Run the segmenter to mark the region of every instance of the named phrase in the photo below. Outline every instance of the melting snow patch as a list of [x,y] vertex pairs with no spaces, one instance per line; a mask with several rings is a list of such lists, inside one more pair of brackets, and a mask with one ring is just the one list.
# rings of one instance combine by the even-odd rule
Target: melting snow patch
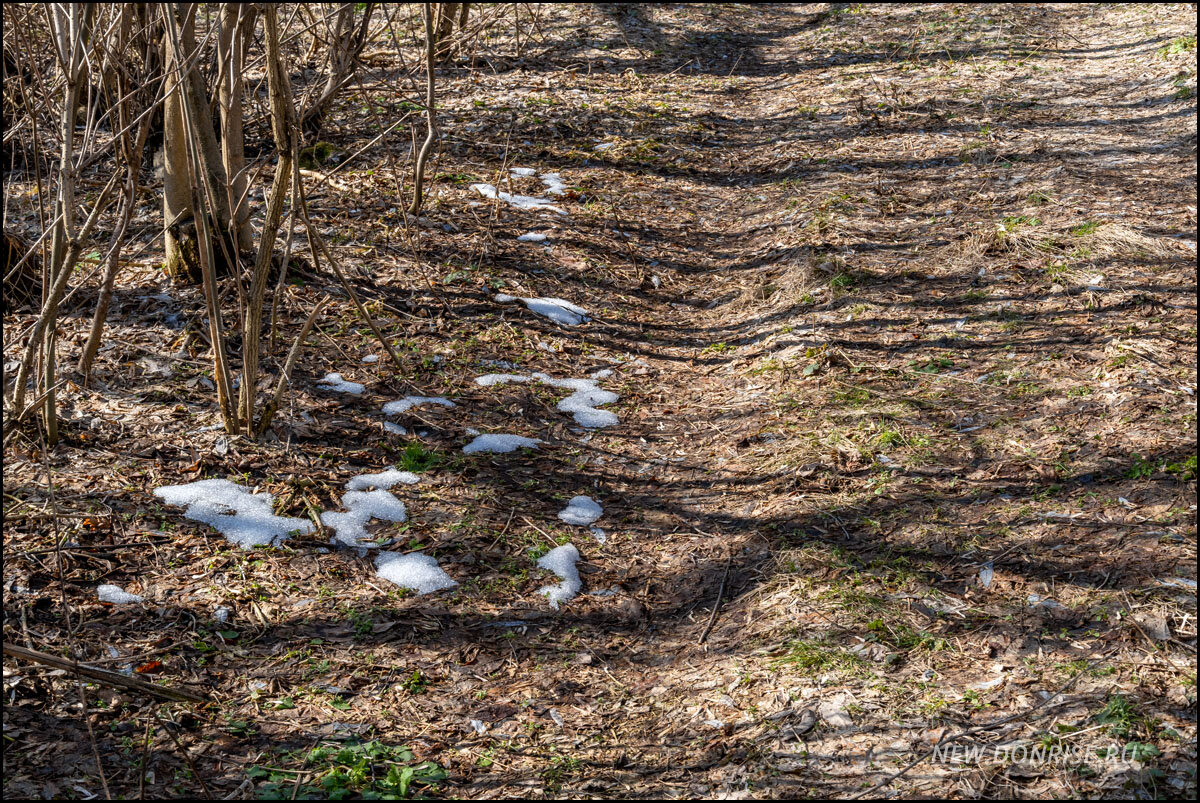
[[618,401],[620,397],[615,393],[601,389],[594,379],[555,379],[544,373],[537,372],[530,376],[510,374],[490,374],[475,378],[477,384],[484,386],[536,380],[555,387],[574,391],[571,395],[559,401],[556,406],[559,411],[572,414],[576,423],[580,426],[590,428],[600,428],[613,426],[619,423],[619,418],[611,411],[596,409],[600,406]]
[[518,236],[516,240],[523,242],[542,242],[547,239],[547,235],[539,232],[531,232]]
[[571,499],[566,508],[558,513],[558,517],[567,524],[587,526],[592,524],[601,517],[603,510],[601,506],[588,496],[578,495]]
[[509,170],[513,175],[523,177],[531,177],[536,175],[536,170],[532,168],[514,167]]
[[602,545],[606,544],[607,540],[607,535],[605,529],[593,526],[589,528],[595,540]]
[[521,301],[533,312],[566,326],[574,326],[590,320],[586,309],[565,300],[551,297],[533,298],[527,298],[517,297],[506,294],[497,294],[493,299],[501,304],[513,301]]
[[547,199],[521,195],[516,195],[503,191],[498,191],[494,185],[483,183],[471,184],[471,188],[488,199],[499,200],[517,208],[529,210],[546,210],[555,212],[561,215],[566,215],[565,211],[554,205]]
[[365,389],[364,385],[357,383],[344,380],[340,373],[329,373],[316,383],[326,389],[358,395],[362,394]]
[[383,412],[387,415],[395,415],[403,413],[415,406],[419,406],[427,404],[436,404],[448,408],[452,408],[457,407],[455,403],[445,398],[441,397],[406,396],[404,399],[387,403],[383,407]]
[[362,362],[365,363],[373,363],[378,362],[379,358],[379,354],[370,354],[363,357]]
[[393,422],[384,422],[383,425],[384,430],[390,433],[400,435],[406,435],[407,431],[404,427]]
[[490,386],[500,384],[506,384],[512,382],[528,382],[532,380],[532,377],[524,375],[508,374],[488,374],[476,378],[475,382],[482,386]]
[[323,524],[335,530],[335,536],[331,539],[331,543],[338,543],[350,547],[368,547],[373,545],[361,542],[371,538],[364,526],[373,518],[395,522],[403,522],[407,520],[407,513],[404,503],[385,490],[361,491],[352,489],[342,496],[341,503],[348,511],[344,513],[331,511],[322,512],[320,519]]
[[360,491],[368,488],[387,489],[397,484],[415,484],[419,482],[419,477],[411,472],[398,470],[393,467],[379,473],[371,474],[365,474],[354,477],[345,484],[346,489],[350,491]]
[[97,587],[97,594],[99,601],[115,604],[126,604],[140,602],[144,601],[143,597],[125,591],[118,586],[109,584],[104,584]]
[[376,564],[378,576],[402,587],[416,590],[418,594],[426,594],[453,587],[459,585],[439,567],[435,558],[419,553],[402,554],[385,552],[376,557]]
[[566,188],[566,184],[562,180],[558,173],[544,173],[539,175],[540,180],[545,184],[547,188],[546,193],[554,195],[564,195]]
[[563,581],[557,585],[547,586],[539,589],[539,593],[546,594],[552,607],[558,609],[562,602],[568,601],[576,596],[583,587],[576,565],[581,556],[574,545],[567,544],[553,549],[537,561],[537,566],[555,573]]
[[258,545],[273,544],[283,541],[292,533],[310,534],[314,526],[305,519],[274,516],[272,512],[273,500],[269,493],[253,494],[246,489],[227,480],[209,479],[183,485],[167,486],[156,489],[153,493],[168,504],[186,506],[185,517],[212,526],[223,534],[229,541],[247,549]]
[[480,452],[503,453],[512,452],[519,448],[536,448],[538,443],[544,443],[540,440],[511,434],[482,434],[475,437],[472,442],[463,447],[463,452],[467,454]]

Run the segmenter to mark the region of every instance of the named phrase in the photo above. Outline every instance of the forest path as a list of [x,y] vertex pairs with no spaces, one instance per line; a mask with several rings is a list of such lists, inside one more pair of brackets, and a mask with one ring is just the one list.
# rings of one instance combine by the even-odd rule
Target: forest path
[[[68,600],[80,653],[116,665],[153,659],[167,682],[195,685],[221,702],[181,718],[180,745],[154,726],[148,796],[193,793],[188,762],[222,795],[314,794],[336,763],[311,761],[310,748],[372,740],[447,769],[442,791],[457,797],[843,797],[885,780],[947,734],[994,722],[979,740],[1032,745],[1077,732],[1090,750],[1139,743],[1150,765],[1098,764],[1084,771],[992,761],[975,769],[925,762],[886,791],[907,796],[1045,796],[1195,793],[1195,438],[1195,17],[1187,7],[795,4],[766,6],[598,4],[548,8],[521,55],[446,67],[437,78],[445,142],[431,172],[426,226],[406,227],[397,212],[404,142],[384,141],[311,197],[314,211],[404,363],[396,372],[348,302],[337,298],[306,351],[273,441],[246,444],[217,432],[205,351],[176,324],[204,316],[199,290],[168,288],[151,268],[121,287],[92,388],[63,390],[65,443],[47,456],[32,448],[6,455],[6,562],[6,638],[67,650],[60,601]],[[378,577],[373,555],[330,549],[329,532],[246,553],[157,502],[155,487],[225,477],[275,493],[281,517],[337,510],[348,479],[395,465],[422,478],[396,490],[410,521],[375,528],[391,549],[432,555],[459,587],[430,596],[405,593]],[[71,686],[13,684],[6,792],[53,797],[61,778],[89,778],[95,762]],[[537,382],[481,386],[474,379],[490,371],[581,378],[605,369],[618,425],[586,431],[556,407],[566,391]],[[94,714],[102,760],[130,791],[143,773],[134,741],[153,717],[138,701],[110,695]],[[372,142],[380,114],[407,113],[386,65],[334,115],[336,144],[351,153]],[[536,562],[566,541],[579,548],[582,592],[555,611],[537,591],[553,579]],[[514,193],[547,193],[538,171],[562,176],[564,214],[514,209],[483,197],[472,185],[510,181]],[[592,321],[563,327],[500,295],[565,299],[589,311]],[[607,543],[555,516],[578,493],[599,501]],[[532,452],[463,454],[474,430],[543,439]],[[83,545],[52,567],[44,510],[52,476],[63,534]],[[111,581],[145,596],[148,605],[101,606],[94,587]],[[292,316],[338,286],[315,281],[290,290]],[[454,400],[387,415],[381,406],[411,392]],[[319,387],[331,371],[367,387],[360,397]],[[63,315],[64,350],[85,331],[86,320]]]

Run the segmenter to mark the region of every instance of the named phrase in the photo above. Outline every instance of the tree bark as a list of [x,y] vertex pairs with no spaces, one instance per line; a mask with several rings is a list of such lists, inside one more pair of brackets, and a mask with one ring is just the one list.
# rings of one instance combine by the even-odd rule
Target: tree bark
[[246,56],[253,34],[257,11],[252,4],[236,3],[224,3],[221,8],[220,35],[218,39],[218,57],[219,61],[218,94],[222,134],[221,143],[223,165],[227,180],[227,202],[231,217],[232,239],[240,252],[248,252],[253,248],[252,234],[249,224],[250,213],[247,197],[247,181],[244,151],[244,71]]
[[424,21],[426,36],[427,101],[426,105],[428,132],[415,164],[413,198],[408,212],[413,215],[419,214],[423,199],[423,185],[425,166],[435,144],[437,136],[435,106],[435,77],[436,45],[433,16],[433,3],[424,3]]
[[[229,241],[230,217],[226,177],[212,122],[210,107],[202,79],[195,63],[195,17],[197,4],[163,4],[163,14],[176,14],[179,52],[169,30],[164,37],[167,70],[164,112],[164,214],[165,270],[174,280],[186,284],[201,283],[199,232],[203,229],[221,233],[217,238],[215,271],[224,276],[236,263],[236,246]],[[192,201],[194,188],[188,163],[187,134],[185,130],[184,92],[189,93],[195,136],[199,139],[202,162],[195,179],[218,189],[213,194],[214,219],[199,225]]]

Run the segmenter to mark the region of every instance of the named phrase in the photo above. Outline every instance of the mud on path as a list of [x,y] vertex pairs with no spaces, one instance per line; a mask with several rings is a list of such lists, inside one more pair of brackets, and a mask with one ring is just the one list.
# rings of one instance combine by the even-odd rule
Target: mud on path
[[[311,746],[373,739],[446,769],[432,792],[459,797],[787,797],[877,794],[1013,797],[1195,794],[1195,284],[1195,18],[1187,7],[609,6],[548,14],[531,53],[482,73],[445,75],[447,140],[428,217],[416,269],[390,207],[386,161],[328,191],[325,217],[411,367],[404,382],[360,357],[377,349],[346,303],[328,322],[276,442],[256,446],[200,430],[213,405],[187,350],[147,346],[200,301],[146,275],[131,288],[101,390],[68,393],[76,433],[48,459],[64,526],[82,548],[62,558],[77,644],[97,661],[163,660],[166,679],[210,692],[220,703],[177,719],[179,746],[156,726],[149,742],[157,794],[193,792],[183,750],[213,793],[246,797],[318,783],[324,766],[304,759]],[[334,508],[346,478],[393,464],[423,473],[403,494],[411,521],[377,533],[434,556],[461,586],[433,597],[404,595],[376,577],[370,559],[326,549],[321,535],[246,554],[151,498],[153,487],[211,476],[244,477],[282,497],[280,516]],[[45,553],[46,463],[31,447],[5,467],[5,640],[65,645],[56,557]],[[10,682],[8,792],[32,795],[95,787],[92,752],[67,683],[30,673]],[[508,370],[577,377],[607,368],[620,425],[584,432],[553,409],[561,394],[534,383],[479,387],[474,376]],[[98,742],[111,783],[135,784],[147,702],[99,689]],[[471,192],[470,182],[500,183],[513,165],[561,174],[566,215],[514,209]],[[565,540],[580,548],[583,593],[554,612],[540,596],[536,557]],[[1132,748],[1133,762],[1013,763],[1006,747]],[[536,453],[463,457],[468,428],[544,438]],[[591,312],[591,322],[563,328],[494,295],[566,298]],[[397,418],[412,435],[385,433],[379,404],[415,392],[454,398],[457,409],[419,408]],[[602,503],[605,544],[554,515],[576,493]],[[890,779],[939,743],[987,748],[984,762],[925,761]],[[99,606],[93,588],[116,581],[153,601],[144,608]],[[368,385],[362,400],[319,391],[315,382],[331,370]],[[511,177],[511,192],[540,194],[538,177]],[[100,548],[130,540],[154,545],[134,552]],[[226,630],[212,619],[218,603],[234,612]]]

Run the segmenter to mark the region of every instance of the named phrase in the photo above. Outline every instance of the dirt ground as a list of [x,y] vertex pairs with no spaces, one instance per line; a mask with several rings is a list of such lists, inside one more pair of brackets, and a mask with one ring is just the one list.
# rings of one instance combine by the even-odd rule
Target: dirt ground
[[[198,289],[172,287],[157,269],[154,198],[140,212],[149,244],[123,278],[92,385],[63,391],[64,443],[46,452],[32,428],[4,453],[4,640],[209,695],[210,705],[159,704],[136,692],[85,685],[86,716],[72,675],[4,658],[5,797],[81,797],[112,796],[253,798],[406,795],[458,797],[1196,797],[1196,15],[1191,5],[599,5],[546,9],[522,53],[440,73],[444,136],[424,225],[405,226],[396,192],[408,165],[386,138],[309,194],[324,229],[405,365],[398,373],[335,282],[320,274],[289,286],[280,308],[291,333],[323,294],[335,298],[304,353],[287,406],[262,444],[219,432]],[[279,515],[311,518],[338,505],[347,478],[393,465],[420,471],[421,483],[397,489],[411,520],[371,528],[399,548],[434,555],[458,588],[418,597],[377,577],[371,556],[329,549],[327,532],[246,553],[151,494],[159,486],[221,476],[274,494]],[[607,367],[618,426],[584,432],[554,407],[564,392],[534,383],[479,387],[476,375],[509,370],[578,378]],[[369,143],[400,105],[385,53],[346,98],[326,138],[350,153]],[[568,188],[557,215],[484,200],[469,184],[502,181],[511,166],[557,171]],[[534,559],[568,540],[580,549],[583,593],[554,611],[537,589],[554,580]],[[561,327],[493,294],[565,298],[589,310],[591,322]],[[96,288],[83,284],[61,326],[62,365],[83,345]],[[537,451],[464,456],[469,429],[542,438]],[[554,515],[576,493],[603,505],[606,543]],[[413,393],[454,398],[457,408],[420,407],[388,419],[381,404]],[[34,214],[32,180],[9,177],[9,217]],[[32,314],[5,316],[6,374]],[[357,398],[317,387],[330,370],[367,386]],[[97,602],[102,582],[143,595],[133,606]],[[538,195],[538,179],[512,177],[512,191]],[[549,235],[543,245],[515,239],[530,230]]]

